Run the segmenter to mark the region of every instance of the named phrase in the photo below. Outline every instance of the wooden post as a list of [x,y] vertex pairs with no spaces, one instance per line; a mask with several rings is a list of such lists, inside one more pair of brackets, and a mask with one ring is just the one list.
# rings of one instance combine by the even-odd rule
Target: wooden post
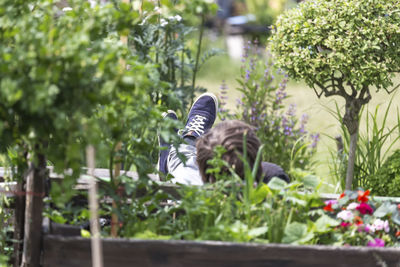
[[[117,213],[113,212],[111,218],[111,237],[116,238],[118,234],[118,227],[119,225]],[[121,167],[121,163],[117,162],[114,167],[114,178],[119,176],[120,174]],[[124,35],[121,35],[120,38],[121,42],[126,45],[128,44],[128,36]],[[122,144],[121,142],[118,142],[117,147],[116,145],[115,152],[117,153],[121,150]],[[126,62],[123,58],[120,62],[122,68],[126,68]],[[117,203],[113,199],[112,205],[112,209],[115,210],[117,207]],[[118,191],[118,187],[119,187],[118,183],[115,179],[114,182],[115,188],[117,188],[117,193]],[[123,3],[128,3],[129,5],[130,1],[128,0],[122,0]]]
[[92,267],[103,267],[102,247],[101,243],[100,234],[100,230],[98,214],[97,189],[96,181],[94,176],[95,160],[95,151],[93,146],[89,145],[86,149],[86,154],[88,170],[91,177],[89,184],[89,196],[90,218],[91,240],[92,262]]
[[[111,235],[114,239],[115,238],[118,236],[118,217],[116,213],[114,211],[111,216]],[[114,165],[114,171],[113,178],[114,176],[114,183],[115,187],[117,190],[117,195],[118,193],[118,189],[119,185],[117,181],[115,179],[117,177],[120,175],[121,164],[122,163],[118,162]],[[118,152],[121,150],[122,144],[121,142],[118,142],[117,147],[116,145],[115,151]],[[113,200],[112,205],[112,209],[115,210],[117,209],[117,204],[115,200]],[[119,157],[116,158],[119,160]]]
[[38,152],[37,157],[38,166],[35,166],[34,159],[30,158],[30,164],[27,176],[26,191],[26,203],[24,229],[24,239],[22,260],[21,267],[34,267],[39,266],[40,262],[41,248],[42,220],[44,189],[44,183],[47,171],[46,168],[46,160],[44,155]]
[[[15,199],[14,220],[13,225],[14,223],[14,231],[13,238],[15,242],[13,246],[14,251],[13,255],[14,259],[14,267],[19,267],[21,263],[21,259],[22,255],[21,251],[22,249],[22,244],[24,229],[24,224],[25,202],[25,197],[21,194],[16,194]],[[21,180],[17,182],[16,191],[19,192],[23,192],[24,182],[22,178]]]

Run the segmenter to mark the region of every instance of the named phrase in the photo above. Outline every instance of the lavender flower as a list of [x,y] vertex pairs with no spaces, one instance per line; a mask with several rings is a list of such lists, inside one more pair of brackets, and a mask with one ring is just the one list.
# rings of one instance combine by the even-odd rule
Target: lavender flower
[[300,126],[299,131],[301,134],[305,134],[306,133],[305,126],[308,120],[308,118],[309,118],[307,114],[303,114],[300,120]]
[[311,134],[310,137],[312,141],[312,144],[309,146],[314,149],[314,147],[315,149],[317,145],[320,138],[320,134],[318,133],[314,133],[316,134]]

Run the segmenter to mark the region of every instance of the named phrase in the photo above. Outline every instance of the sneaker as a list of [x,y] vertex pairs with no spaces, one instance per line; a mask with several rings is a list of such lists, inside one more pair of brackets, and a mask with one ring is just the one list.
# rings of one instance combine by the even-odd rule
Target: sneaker
[[[158,171],[163,173],[166,174],[168,173],[167,163],[167,159],[169,154],[170,148],[170,144],[163,140],[161,136],[159,134],[158,138],[159,146],[161,148],[167,148],[165,149],[160,149],[159,156],[157,165]],[[163,112],[162,115],[163,118],[169,118],[174,120],[178,120],[178,118],[176,114],[173,110],[168,110],[167,112]],[[174,130],[177,132],[177,129]]]
[[188,119],[184,130],[183,137],[191,137],[196,139],[205,133],[211,128],[215,121],[217,115],[218,103],[217,97],[211,93],[204,93],[197,98],[193,104],[190,110],[188,115]]

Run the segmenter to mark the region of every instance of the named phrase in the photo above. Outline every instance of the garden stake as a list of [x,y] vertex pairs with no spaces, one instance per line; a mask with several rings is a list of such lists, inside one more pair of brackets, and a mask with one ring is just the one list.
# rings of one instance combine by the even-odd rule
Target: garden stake
[[[44,155],[39,152],[29,157],[30,163],[29,169],[27,175],[26,192],[33,192],[33,194],[27,194],[26,199],[25,218],[24,235],[23,250],[21,267],[39,266],[40,262],[41,248],[42,220],[43,201],[44,187],[44,183],[46,172],[46,159]],[[36,160],[32,157],[37,156]],[[37,159],[37,167],[35,163]]]
[[87,164],[90,177],[89,184],[89,195],[90,217],[91,240],[92,262],[94,267],[103,267],[102,248],[100,237],[100,231],[98,213],[97,190],[97,184],[94,176],[95,160],[95,150],[93,146],[89,145],[86,149]]

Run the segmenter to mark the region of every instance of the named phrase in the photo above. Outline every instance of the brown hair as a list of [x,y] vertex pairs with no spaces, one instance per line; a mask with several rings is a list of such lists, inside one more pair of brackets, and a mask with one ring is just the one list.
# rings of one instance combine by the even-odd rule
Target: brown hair
[[[210,167],[207,162],[214,157],[214,148],[219,145],[225,148],[226,150],[222,157],[235,171],[244,180],[244,168],[243,163],[238,154],[243,155],[243,140],[244,134],[246,134],[247,146],[247,158],[249,163],[252,168],[256,159],[257,153],[260,146],[260,142],[256,135],[253,127],[241,121],[235,120],[221,122],[207,133],[197,140],[196,146],[197,150],[197,161],[200,173],[204,182],[215,182],[215,177],[209,174],[206,174],[206,170]],[[261,173],[261,169],[259,165],[257,178],[259,178]],[[229,171],[223,168],[222,172],[227,172]]]

